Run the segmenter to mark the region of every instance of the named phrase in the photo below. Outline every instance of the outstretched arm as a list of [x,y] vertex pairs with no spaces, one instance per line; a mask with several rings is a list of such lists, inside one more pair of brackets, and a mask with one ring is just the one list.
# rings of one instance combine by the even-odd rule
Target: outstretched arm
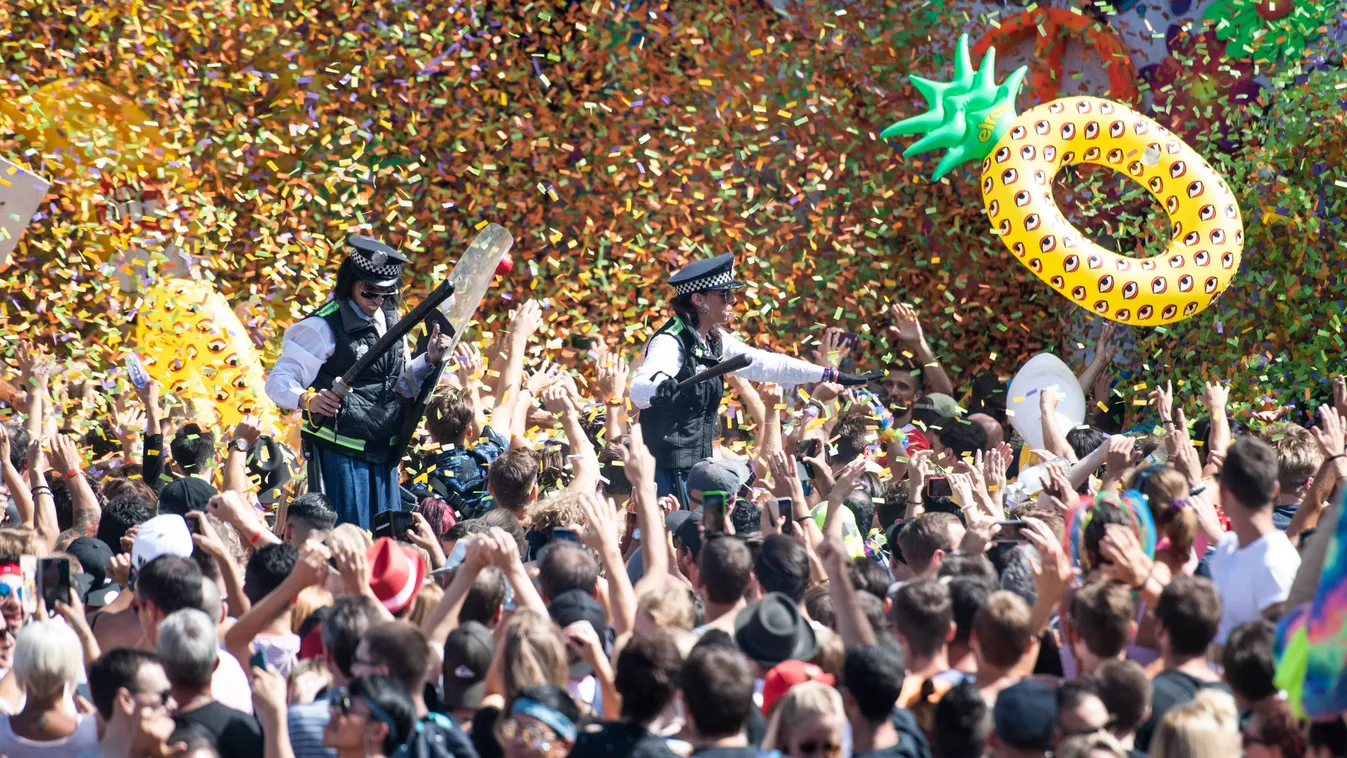
[[912,353],[922,366],[922,379],[927,392],[941,393],[953,395],[954,391],[950,378],[926,340],[915,309],[905,304],[894,304],[889,309],[894,322],[890,329],[890,333],[896,336]]
[[826,368],[795,358],[749,346],[727,333],[722,335],[723,345],[723,361],[742,354],[748,355],[754,360],[749,366],[733,373],[751,381],[762,382],[773,382],[787,386],[823,381]]

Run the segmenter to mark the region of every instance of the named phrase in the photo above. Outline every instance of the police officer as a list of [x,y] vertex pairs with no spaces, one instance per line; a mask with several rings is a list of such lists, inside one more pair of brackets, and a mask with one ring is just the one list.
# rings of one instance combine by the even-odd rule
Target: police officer
[[713,454],[713,442],[719,435],[719,407],[724,388],[724,380],[718,377],[678,390],[678,384],[701,371],[740,354],[749,354],[754,362],[736,373],[752,381],[791,385],[832,380],[850,386],[865,383],[866,377],[839,373],[832,369],[745,345],[723,328],[729,321],[736,298],[735,291],[745,285],[734,278],[732,253],[694,262],[675,273],[668,281],[674,288],[673,315],[648,342],[643,363],[632,379],[629,395],[638,408],[645,441],[657,464],[656,479],[659,495],[674,494],[689,508],[686,484],[688,469]]
[[[285,331],[281,354],[265,384],[266,393],[279,407],[306,411],[302,435],[309,456],[310,482],[318,482],[336,510],[339,523],[355,523],[368,531],[375,514],[400,507],[397,461],[394,456],[404,417],[421,385],[444,356],[450,338],[433,330],[426,353],[412,360],[405,340],[382,355],[353,383],[351,392],[343,399],[329,388],[399,319],[401,276],[408,259],[391,247],[373,238],[355,235],[347,239],[348,255],[338,269],[333,293],[324,305]],[[314,424],[315,415],[328,418],[322,426]]]

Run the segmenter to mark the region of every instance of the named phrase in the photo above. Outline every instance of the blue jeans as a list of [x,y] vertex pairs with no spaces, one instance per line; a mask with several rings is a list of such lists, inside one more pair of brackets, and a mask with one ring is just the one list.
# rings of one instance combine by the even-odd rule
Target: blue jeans
[[657,467],[655,473],[655,482],[657,486],[657,495],[662,498],[667,495],[674,495],[680,502],[684,510],[691,509],[686,484],[688,471],[684,469],[666,469]]
[[323,489],[337,515],[337,523],[354,523],[369,532],[372,528],[372,520],[375,515],[386,510],[401,510],[401,500],[397,472],[397,461],[380,464],[374,464],[330,450],[314,447],[315,459],[310,461],[309,465],[319,464]]

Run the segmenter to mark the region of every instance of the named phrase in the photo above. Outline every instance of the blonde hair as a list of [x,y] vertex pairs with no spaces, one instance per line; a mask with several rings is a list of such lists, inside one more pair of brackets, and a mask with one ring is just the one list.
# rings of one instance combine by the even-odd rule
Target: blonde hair
[[48,551],[44,542],[40,540],[38,534],[34,528],[26,525],[0,528],[0,552],[15,556],[31,555],[46,556]]
[[536,611],[521,609],[514,614],[507,623],[501,650],[502,659],[500,668],[506,701],[512,701],[522,688],[550,684],[565,689],[568,679],[568,653],[557,628],[548,616]]
[[73,685],[79,676],[82,667],[83,653],[80,641],[73,629],[63,623],[48,620],[26,624],[17,637],[13,661],[13,669],[17,682],[30,698],[53,697],[62,694],[67,685]]
[[1322,464],[1323,457],[1314,438],[1308,430],[1298,424],[1287,422],[1279,422],[1267,426],[1259,436],[1275,451],[1278,464],[1278,479],[1283,495],[1304,488]]
[[832,686],[816,681],[806,681],[792,687],[775,703],[762,744],[762,750],[788,750],[787,737],[791,728],[809,714],[843,723],[846,719],[841,695]]
[[340,544],[345,544],[353,547],[358,545],[360,550],[367,550],[373,543],[372,537],[357,525],[350,523],[344,523],[336,526],[327,536],[326,544],[330,547],[334,547]]
[[1226,758],[1242,754],[1242,741],[1238,725],[1238,715],[1234,699],[1230,694],[1210,688],[1199,690],[1195,698],[1170,710],[1161,721],[1152,738],[1149,755],[1153,758]]
[[327,590],[319,586],[312,586],[304,589],[297,596],[293,607],[291,619],[291,628],[293,633],[298,634],[305,620],[314,612],[320,608],[333,605],[334,600],[333,595]]
[[844,665],[845,655],[845,647],[840,635],[830,629],[824,628],[815,630],[817,641],[817,651],[811,663],[818,666],[826,673],[836,676],[840,676]]
[[529,504],[525,511],[525,522],[535,531],[550,535],[551,531],[558,527],[567,527],[573,525],[582,525],[586,523],[580,495],[576,493],[564,492]]
[[424,627],[434,609],[443,597],[444,592],[438,585],[431,583],[423,585],[414,598],[407,620],[419,628]]
[[638,597],[638,612],[646,612],[657,627],[693,630],[695,619],[694,603],[690,591],[680,582],[667,581],[659,585],[643,590]]
[[1116,738],[1105,732],[1097,732],[1092,734],[1075,736],[1064,741],[1055,753],[1056,758],[1092,758],[1094,751],[1107,751],[1111,753],[1117,758],[1127,758],[1128,752]]

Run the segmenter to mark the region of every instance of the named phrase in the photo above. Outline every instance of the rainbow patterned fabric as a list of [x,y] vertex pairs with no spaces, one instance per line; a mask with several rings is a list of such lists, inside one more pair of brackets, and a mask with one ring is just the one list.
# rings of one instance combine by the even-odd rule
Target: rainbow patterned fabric
[[1347,552],[1347,518],[1340,518],[1330,539],[1318,585],[1311,604],[1290,610],[1278,624],[1275,648],[1277,659],[1276,685],[1287,692],[1290,703],[1298,716],[1312,719],[1336,717],[1347,709],[1347,678],[1343,675],[1347,656]]

